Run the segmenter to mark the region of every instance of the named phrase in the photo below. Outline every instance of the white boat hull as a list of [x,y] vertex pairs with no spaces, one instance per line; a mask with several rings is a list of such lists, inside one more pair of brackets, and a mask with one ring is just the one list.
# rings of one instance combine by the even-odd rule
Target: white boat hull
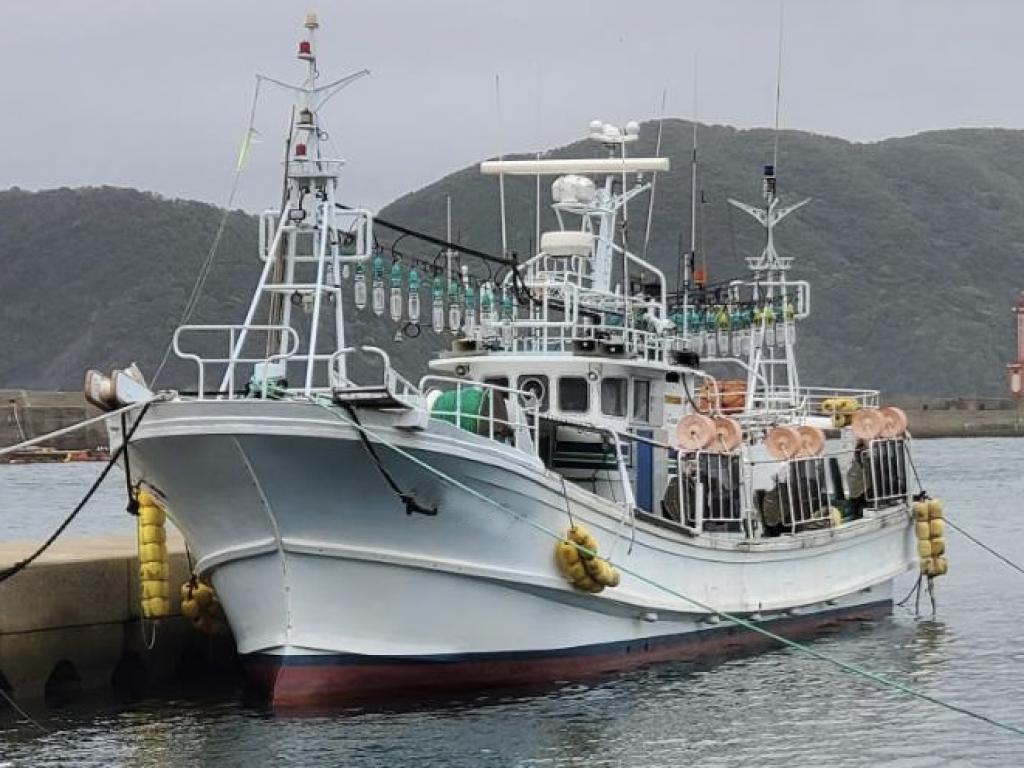
[[[728,624],[673,592],[721,610],[752,618],[779,632],[801,635],[840,618],[876,616],[890,609],[893,578],[916,565],[916,545],[906,509],[894,510],[835,529],[742,543],[726,535],[691,537],[651,520],[623,521],[617,506],[554,476],[524,454],[433,421],[426,432],[397,429],[391,415],[372,411],[361,416],[369,429],[512,511],[488,505],[380,444],[375,450],[400,487],[439,512],[434,517],[408,513],[375,465],[355,429],[321,406],[298,402],[166,402],[153,406],[132,442],[132,471],[164,497],[171,517],[187,538],[200,570],[211,575],[240,650],[257,682],[277,704],[305,704],[408,688],[504,684],[573,678],[663,659],[701,657],[764,642],[757,635]],[[597,596],[573,590],[557,572],[553,539],[541,529],[563,533],[570,523],[569,511],[596,534],[602,552],[626,569],[620,585]],[[631,574],[647,576],[664,590]]]

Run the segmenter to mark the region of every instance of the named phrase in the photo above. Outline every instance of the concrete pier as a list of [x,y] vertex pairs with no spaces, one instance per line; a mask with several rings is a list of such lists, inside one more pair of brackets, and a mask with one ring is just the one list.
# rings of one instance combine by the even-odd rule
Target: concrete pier
[[[202,636],[180,613],[179,587],[190,576],[183,541],[168,530],[172,616],[156,623],[152,648],[147,648],[154,625],[141,622],[136,544],[133,537],[58,540],[42,557],[0,585],[0,685],[17,701],[62,705],[90,692],[107,693],[119,698],[138,698],[187,676],[235,675],[236,660],[230,636]],[[31,553],[37,543],[0,543],[0,568],[7,568]]]

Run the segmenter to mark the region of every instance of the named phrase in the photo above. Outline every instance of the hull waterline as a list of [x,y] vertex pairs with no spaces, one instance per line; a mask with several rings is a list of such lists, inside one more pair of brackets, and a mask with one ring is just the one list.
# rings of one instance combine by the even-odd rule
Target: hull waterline
[[[707,663],[778,648],[778,642],[751,630],[725,624],[695,632],[546,652],[509,652],[410,658],[387,658],[348,654],[285,655],[253,654],[242,660],[252,692],[276,708],[303,708],[371,701],[388,701],[411,693],[423,695],[461,693],[589,680],[653,664],[669,662]],[[888,599],[801,616],[792,616],[758,623],[765,629],[789,639],[809,639],[824,630],[852,622],[877,620],[891,615],[892,601]]]

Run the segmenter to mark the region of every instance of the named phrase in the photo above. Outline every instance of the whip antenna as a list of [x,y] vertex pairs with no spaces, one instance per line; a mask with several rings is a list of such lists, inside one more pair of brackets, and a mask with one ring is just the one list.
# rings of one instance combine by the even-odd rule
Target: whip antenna
[[[506,219],[504,174],[499,174],[499,190],[500,222],[502,255],[503,257],[508,254]],[[497,119],[498,123],[499,149],[499,160],[504,160],[501,136],[501,130],[502,118],[501,107],[500,74],[495,74],[495,88]]]
[[[656,173],[652,179],[651,188],[642,254],[642,258],[646,260],[651,235],[653,214],[653,209],[657,184],[658,175]],[[656,145],[654,153],[655,158],[660,156],[663,132],[663,125],[666,108],[667,94],[667,89],[663,89],[661,98]]]
[[778,162],[780,119],[781,89],[783,42],[784,14],[784,1],[780,1],[779,10],[778,45],[775,109],[775,124],[774,133],[773,164],[777,174]]

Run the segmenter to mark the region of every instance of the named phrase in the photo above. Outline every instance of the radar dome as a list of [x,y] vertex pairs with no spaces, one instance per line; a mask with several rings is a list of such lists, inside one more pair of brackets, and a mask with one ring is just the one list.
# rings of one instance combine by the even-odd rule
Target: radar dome
[[589,203],[594,199],[596,192],[595,186],[592,180],[583,176],[570,174],[556,178],[552,185],[552,196],[555,202],[566,203],[576,202],[583,203]]

